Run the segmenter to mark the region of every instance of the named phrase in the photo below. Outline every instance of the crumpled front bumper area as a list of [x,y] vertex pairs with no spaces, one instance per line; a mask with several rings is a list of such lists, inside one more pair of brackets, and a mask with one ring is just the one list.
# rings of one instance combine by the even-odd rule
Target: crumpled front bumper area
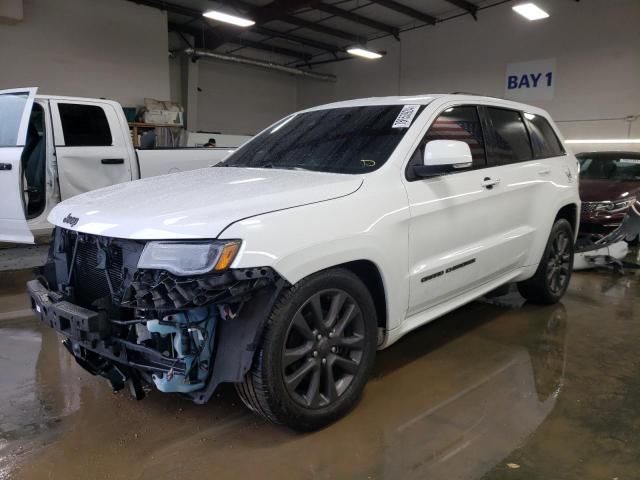
[[[128,386],[136,398],[142,398],[144,394],[142,383],[157,383],[153,380],[169,375],[171,380],[186,380],[187,366],[186,358],[169,358],[158,351],[112,335],[112,330],[106,313],[93,311],[61,299],[60,295],[50,291],[38,280],[32,280],[27,283],[28,292],[31,299],[32,308],[42,322],[64,336],[63,344],[81,366],[91,373],[105,377],[116,391]],[[204,387],[203,382],[198,382],[191,387],[182,389],[183,393]],[[174,391],[181,391],[178,387]]]
[[48,262],[40,271],[39,279],[28,282],[27,286],[33,310],[43,323],[59,332],[64,338],[63,343],[79,364],[92,374],[105,377],[116,391],[128,386],[136,398],[143,398],[148,385],[164,392],[175,392],[187,395],[196,403],[206,403],[221,382],[240,382],[249,368],[264,324],[277,296],[285,282],[270,268],[232,270],[193,277],[177,277],[163,270],[141,270],[136,267],[143,243],[87,235],[56,228]]

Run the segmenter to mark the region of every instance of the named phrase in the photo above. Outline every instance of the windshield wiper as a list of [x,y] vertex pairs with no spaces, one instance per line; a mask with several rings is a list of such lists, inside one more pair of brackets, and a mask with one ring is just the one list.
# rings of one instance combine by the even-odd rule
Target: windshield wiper
[[266,164],[256,167],[252,167],[254,168],[258,168],[279,169],[290,170],[309,171],[313,169],[297,165],[275,165],[272,163],[266,163]]

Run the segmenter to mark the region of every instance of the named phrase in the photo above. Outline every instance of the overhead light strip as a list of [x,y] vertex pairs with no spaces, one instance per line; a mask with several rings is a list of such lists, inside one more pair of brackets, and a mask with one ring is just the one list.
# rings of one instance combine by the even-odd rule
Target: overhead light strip
[[545,11],[533,3],[524,3],[511,7],[514,11],[529,20],[532,21],[548,18],[549,14]]
[[347,52],[352,55],[357,56],[364,58],[371,59],[378,59],[382,57],[382,54],[365,49],[355,47],[347,49]]
[[640,144],[640,138],[633,138],[631,139],[576,139],[566,140],[565,143],[570,144]]
[[245,18],[237,16],[214,10],[209,10],[211,11],[204,12],[203,16],[207,18],[241,27],[247,27],[255,25],[255,21]]

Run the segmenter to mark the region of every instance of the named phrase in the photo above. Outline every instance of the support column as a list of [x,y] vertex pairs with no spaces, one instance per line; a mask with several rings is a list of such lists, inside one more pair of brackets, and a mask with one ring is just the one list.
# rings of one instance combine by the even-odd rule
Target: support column
[[181,57],[182,89],[182,98],[184,103],[185,113],[185,128],[191,131],[196,131],[198,126],[197,124],[198,112],[198,93],[199,71],[199,62],[193,62],[190,56],[184,55]]

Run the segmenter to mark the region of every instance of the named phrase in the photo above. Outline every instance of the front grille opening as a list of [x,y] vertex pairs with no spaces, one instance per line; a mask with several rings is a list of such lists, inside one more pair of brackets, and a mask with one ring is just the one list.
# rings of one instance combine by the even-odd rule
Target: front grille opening
[[91,307],[98,300],[106,297],[110,298],[121,290],[123,279],[123,257],[121,247],[113,243],[106,244],[100,244],[97,237],[84,236],[79,238],[71,282],[75,292],[75,301],[82,306]]

